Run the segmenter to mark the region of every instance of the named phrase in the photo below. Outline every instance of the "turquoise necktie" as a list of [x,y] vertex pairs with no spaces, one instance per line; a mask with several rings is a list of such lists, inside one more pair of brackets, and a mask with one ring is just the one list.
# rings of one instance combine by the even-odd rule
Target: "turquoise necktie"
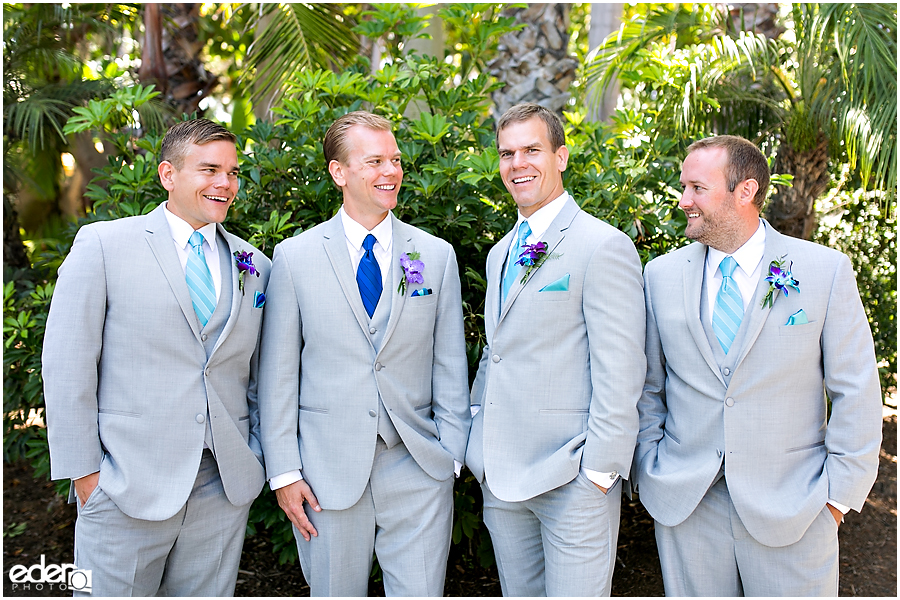
[[502,293],[501,306],[505,303],[508,293],[516,279],[521,272],[522,266],[515,264],[519,259],[524,247],[526,244],[526,240],[531,233],[531,229],[527,221],[523,220],[519,227],[517,241],[511,245],[506,267],[506,273],[502,282]]
[[380,268],[372,250],[377,239],[372,234],[368,234],[363,242],[364,254],[361,258],[358,268],[356,278],[359,287],[361,298],[368,316],[372,318],[383,288]]
[[188,241],[192,249],[188,254],[185,275],[193,306],[201,324],[201,327],[205,327],[215,309],[217,303],[212,277],[206,261],[203,249],[204,236],[198,231],[194,231]]
[[723,350],[727,354],[733,342],[737,332],[741,324],[744,313],[744,305],[740,291],[732,276],[737,264],[731,256],[727,256],[720,262],[719,269],[722,274],[722,282],[715,303],[712,322],[713,330]]

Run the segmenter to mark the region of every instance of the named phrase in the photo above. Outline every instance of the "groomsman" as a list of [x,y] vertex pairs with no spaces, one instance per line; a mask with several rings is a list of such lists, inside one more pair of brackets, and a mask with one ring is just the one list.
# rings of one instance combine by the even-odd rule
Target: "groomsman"
[[522,104],[509,109],[498,122],[497,139],[501,177],[519,209],[516,226],[492,248],[488,256],[485,319],[487,341],[470,397],[475,415],[465,461],[482,485],[485,522],[490,530],[504,596],[609,596],[616,551],[623,477],[629,474],[638,425],[637,403],[645,373],[643,346],[645,321],[640,260],[629,237],[585,212],[564,189],[562,175],[568,159],[563,127],[555,113],[535,104]]
[[756,146],[743,138],[722,135],[697,141],[689,147],[680,178],[684,191],[679,205],[687,216],[686,236],[697,242],[651,261],[645,269],[648,374],[639,406],[641,423],[635,462],[635,476],[643,503],[653,517],[667,596],[836,596],[838,592],[838,526],[848,509],[860,511],[876,477],[881,436],[881,400],[872,338],[848,257],[827,247],[781,235],[759,216],[770,180],[767,162]]
[[302,569],[314,596],[366,596],[374,552],[379,559],[387,596],[442,596],[452,527],[454,471],[459,474],[471,420],[467,395],[467,376],[459,275],[454,250],[448,243],[400,221],[392,213],[402,181],[401,155],[387,119],[358,110],[337,119],[327,132],[322,146],[329,173],[343,194],[343,205],[334,218],[276,246],[268,292],[269,306],[263,329],[260,393],[263,446],[268,476],[279,503],[294,526]]
[[262,253],[220,226],[238,191],[238,162],[234,135],[215,123],[200,118],[173,126],[163,139],[158,172],[169,199],[147,215],[83,226],[61,268],[49,314],[43,352],[43,371],[52,479],[72,479],[79,512],[75,530],[75,565],[91,572],[94,596],[232,596],[250,507],[264,483],[256,393],[257,347],[270,262]]

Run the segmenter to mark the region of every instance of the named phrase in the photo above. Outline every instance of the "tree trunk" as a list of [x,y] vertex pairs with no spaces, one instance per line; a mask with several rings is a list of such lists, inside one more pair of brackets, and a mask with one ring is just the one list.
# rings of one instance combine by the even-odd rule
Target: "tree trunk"
[[198,106],[218,83],[218,78],[205,70],[200,57],[203,47],[199,34],[199,4],[173,3],[171,4],[145,5],[145,38],[142,50],[142,63],[138,73],[142,83],[155,83],[158,91],[162,92],[161,99],[172,107],[177,118],[184,114],[203,113]]
[[526,25],[522,30],[504,35],[498,44],[498,56],[487,65],[490,74],[506,84],[493,93],[493,112],[496,119],[511,107],[522,102],[534,102],[561,114],[570,97],[568,89],[576,74],[577,61],[567,54],[569,38],[569,4],[531,4],[526,8],[509,8],[503,11],[504,16],[514,16],[516,24],[522,23]]
[[794,175],[792,187],[779,186],[773,193],[765,216],[775,229],[784,234],[803,239],[810,239],[817,225],[817,217],[815,209],[815,201],[827,188],[829,182],[828,167],[829,156],[828,149],[828,141],[821,133],[816,144],[811,150],[804,152],[796,152],[787,140],[783,141],[778,150],[772,172]]
[[[620,28],[623,12],[624,3],[591,3],[590,8],[589,50],[592,50],[601,44],[607,36]],[[613,80],[600,95],[600,90],[594,89],[589,92],[587,102],[589,109],[587,117],[590,121],[598,122],[607,121],[615,111],[619,93],[619,84],[617,80]]]
[[3,193],[3,223],[4,227],[3,240],[3,257],[4,271],[6,267],[14,269],[27,269],[31,266],[23,243],[20,236],[18,215],[12,206],[9,200],[9,194]]
[[779,8],[777,3],[735,3],[728,5],[733,27],[737,31],[745,31],[753,33],[759,33],[770,39],[778,38],[786,30],[777,20]]

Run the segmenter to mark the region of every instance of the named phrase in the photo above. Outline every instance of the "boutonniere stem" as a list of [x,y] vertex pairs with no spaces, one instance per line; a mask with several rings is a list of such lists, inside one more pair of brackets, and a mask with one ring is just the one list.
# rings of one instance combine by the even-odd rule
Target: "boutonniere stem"
[[259,273],[252,261],[252,252],[249,253],[245,251],[235,251],[234,254],[236,266],[239,272],[239,288],[243,296],[244,292],[244,277],[248,272],[252,275],[259,277]]
[[791,274],[792,260],[785,269],[786,255],[774,260],[769,264],[769,275],[764,279],[770,283],[769,288],[762,302],[762,308],[772,307],[778,292],[782,292],[784,296],[788,296],[789,288],[792,288],[800,294],[799,281]]
[[544,242],[536,242],[538,243],[523,246],[523,250],[520,255],[519,260],[514,264],[524,266],[524,272],[520,283],[524,285],[528,277],[533,270],[540,267],[547,259],[557,259],[563,255],[555,253],[551,254],[547,253],[548,245]]
[[398,294],[404,295],[409,284],[420,284],[424,283],[424,278],[422,272],[425,266],[420,259],[420,252],[410,252],[408,253],[403,253],[400,258],[400,263],[403,270],[403,276],[400,281],[398,288]]

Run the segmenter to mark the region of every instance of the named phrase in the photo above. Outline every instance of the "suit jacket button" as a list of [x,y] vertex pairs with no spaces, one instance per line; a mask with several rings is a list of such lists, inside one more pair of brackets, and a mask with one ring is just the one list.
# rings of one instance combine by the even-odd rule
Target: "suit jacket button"
[[723,373],[725,376],[729,376],[731,374],[731,370],[727,367],[723,369]]
[[368,414],[369,414],[370,417],[375,417],[377,416],[377,412],[374,410],[370,410]]
[[375,364],[375,370],[378,371],[382,370],[383,366],[380,362],[379,362]]
[[374,327],[370,327],[369,329],[369,333],[371,334],[375,334],[377,331],[378,330]]
[[204,333],[204,334],[201,335],[201,340],[205,342],[208,338],[208,335]]
[[210,375],[210,370],[211,369],[207,368],[204,370],[204,374],[208,376]]
[[726,398],[725,402],[726,406],[731,407],[734,405],[734,399],[730,397],[728,398]]
[[722,452],[721,449],[717,449],[717,456],[720,457],[722,456]]
[[610,473],[610,478],[614,480],[618,477],[618,473],[615,470]]
[[203,424],[205,421],[205,415],[201,414],[197,414],[195,418],[196,422],[199,424]]
[[492,356],[492,361],[495,363],[499,363],[501,359],[500,356],[495,354],[495,355]]

